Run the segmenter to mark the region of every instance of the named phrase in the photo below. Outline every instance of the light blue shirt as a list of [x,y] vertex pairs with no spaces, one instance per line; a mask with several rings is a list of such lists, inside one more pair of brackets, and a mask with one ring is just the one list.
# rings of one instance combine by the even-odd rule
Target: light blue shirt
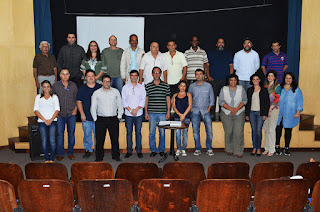
[[253,74],[259,69],[260,65],[260,61],[258,53],[256,51],[252,50],[248,53],[247,53],[243,50],[241,50],[237,52],[234,57],[234,69],[236,70],[236,74],[239,78],[239,80],[244,81],[250,81],[250,78],[252,74]]
[[131,58],[130,71],[133,70],[138,70],[137,67],[137,62],[136,58],[137,60],[136,56],[137,58],[136,54],[137,56],[138,46],[134,52],[131,47],[130,50]]
[[204,82],[203,83],[201,86],[197,85],[197,82],[190,84],[190,86],[188,92],[192,94],[193,99],[192,112],[196,114],[199,114],[204,115],[206,112],[209,106],[213,106],[214,104],[214,93],[211,84]]
[[281,120],[282,121],[283,127],[286,128],[292,128],[298,125],[300,121],[300,114],[298,118],[294,118],[294,116],[298,110],[304,111],[303,110],[303,96],[301,91],[298,87],[293,94],[292,89],[291,87],[288,91],[284,87],[281,92],[279,103],[279,107],[280,109],[279,114],[278,121],[277,125],[280,125]]

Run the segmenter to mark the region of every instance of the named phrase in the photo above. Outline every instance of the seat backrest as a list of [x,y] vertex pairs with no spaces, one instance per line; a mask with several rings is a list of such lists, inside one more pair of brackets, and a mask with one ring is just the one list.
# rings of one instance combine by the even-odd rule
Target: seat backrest
[[15,208],[17,208],[16,198],[14,189],[12,185],[8,182],[3,180],[0,180],[0,212],[13,212]]
[[141,180],[148,179],[156,178],[160,178],[160,172],[158,166],[154,163],[120,163],[118,167],[116,173],[116,178],[119,179],[124,179],[128,180],[131,184],[134,197],[135,200],[137,200],[137,196],[138,186]]
[[248,163],[244,162],[217,162],[219,163],[214,163],[209,166],[208,171],[208,179],[250,179],[249,174],[250,167]]
[[316,182],[320,180],[320,162],[306,162],[308,163],[304,163],[300,164],[296,172],[296,175],[301,175],[302,177],[308,181],[308,185],[311,190],[311,194],[313,189],[313,188],[316,183]]
[[313,189],[313,191],[310,205],[314,207],[314,208],[313,212],[320,212],[320,181],[318,181],[315,185]]
[[283,177],[292,176],[294,167],[292,163],[290,162],[260,162],[262,163],[257,163],[253,168],[251,178],[251,182],[253,185],[253,193],[254,195],[255,188],[258,183],[266,179],[279,179],[277,178]]
[[249,180],[239,179],[209,179],[201,182],[198,188],[197,197],[197,206],[201,212],[222,211],[226,212],[231,211],[245,211],[250,206],[251,190],[251,184]]
[[68,181],[68,174],[67,169],[64,164],[58,163],[28,163],[25,167],[26,180],[27,179],[58,179]]
[[55,212],[59,212],[63,211],[67,212],[71,212],[74,207],[74,199],[72,185],[68,182],[61,180],[49,180],[25,180],[20,182],[18,189],[19,194],[20,198],[20,204],[24,212],[46,211]]
[[256,190],[254,198],[254,206],[256,207],[256,211],[263,212],[286,211],[304,211],[304,207],[307,203],[308,193],[308,186],[306,180],[301,180],[279,179],[270,179],[262,181],[256,186]]
[[197,189],[198,186],[201,181],[206,179],[205,170],[204,172],[204,167],[201,163],[195,162],[169,162],[164,165],[162,173],[162,178],[167,179],[184,179],[189,181],[192,183],[195,197],[196,197],[196,193]]
[[83,180],[79,182],[78,187],[78,203],[81,208],[83,212],[95,212],[106,211],[110,212],[129,211],[133,204],[133,197],[131,189],[131,185],[129,181],[121,179],[114,179],[112,180]]
[[18,186],[21,181],[24,180],[24,176],[22,170],[20,166],[14,163],[0,163],[0,180],[4,180],[10,183],[14,188],[16,195],[17,200],[19,198],[18,193]]
[[147,212],[151,211],[166,212],[189,211],[189,209],[192,205],[192,185],[189,181],[185,180],[163,179],[147,179],[141,181],[139,185],[138,192],[138,204],[141,209],[141,212]]

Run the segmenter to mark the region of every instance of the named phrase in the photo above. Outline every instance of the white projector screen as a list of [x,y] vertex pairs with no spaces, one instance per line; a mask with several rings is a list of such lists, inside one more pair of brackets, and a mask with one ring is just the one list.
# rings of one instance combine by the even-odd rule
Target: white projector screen
[[127,48],[129,45],[129,36],[132,34],[136,34],[138,37],[138,44],[140,48],[144,48],[144,17],[96,17],[88,16],[90,17],[82,16],[77,16],[77,44],[83,47],[87,52],[88,45],[90,41],[95,40],[98,44],[101,52],[104,48],[109,47],[109,37],[114,34],[117,38],[118,44],[117,46],[123,49]]

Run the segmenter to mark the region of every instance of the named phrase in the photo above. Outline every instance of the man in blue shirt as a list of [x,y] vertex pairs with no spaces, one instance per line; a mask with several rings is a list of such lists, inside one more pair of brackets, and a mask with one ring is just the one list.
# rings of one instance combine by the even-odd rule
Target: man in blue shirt
[[92,136],[92,132],[94,135],[94,139],[96,138],[95,131],[95,124],[92,117],[90,112],[91,102],[91,97],[93,93],[93,92],[102,87],[101,85],[96,83],[95,78],[95,73],[94,71],[89,69],[90,70],[86,70],[85,76],[86,80],[86,84],[85,84],[79,88],[77,95],[77,106],[81,116],[82,125],[84,133],[83,144],[84,142],[85,155],[84,153],[83,158],[87,158],[90,157],[93,151],[92,147],[93,145]]
[[213,156],[214,154],[212,150],[212,140],[213,136],[212,131],[212,121],[210,111],[211,108],[214,104],[214,93],[212,87],[209,83],[205,82],[204,81],[205,72],[198,68],[195,72],[196,82],[192,83],[189,88],[189,93],[191,93],[193,101],[192,108],[192,117],[191,115],[193,130],[193,134],[195,142],[195,150],[194,155],[197,156],[201,154],[200,131],[200,125],[201,119],[204,123],[207,137],[206,140],[206,148],[208,156]]
[[[208,56],[209,64],[209,72],[207,77],[209,82],[212,86],[214,91],[215,97],[215,101],[219,94],[221,89],[226,83],[226,78],[228,75],[233,73],[233,59],[232,55],[229,51],[225,50],[225,42],[223,38],[217,38],[216,47],[216,49],[210,52],[209,52]],[[219,110],[216,114],[215,111],[216,107],[214,103],[214,105],[211,110],[211,114],[215,116],[214,120],[218,120],[219,114]]]

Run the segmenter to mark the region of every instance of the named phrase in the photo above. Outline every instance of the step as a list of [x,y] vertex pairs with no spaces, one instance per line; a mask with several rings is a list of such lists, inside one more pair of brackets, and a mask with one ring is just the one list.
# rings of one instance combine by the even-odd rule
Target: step
[[30,148],[29,146],[29,142],[23,141],[21,141],[19,137],[13,137],[8,139],[9,145],[9,149],[17,153],[24,153]]
[[21,141],[29,142],[29,131],[28,126],[20,126],[19,128],[18,126],[19,132],[19,137]]
[[320,141],[320,125],[314,125],[313,131],[314,129],[315,132],[315,141]]
[[314,120],[315,115],[314,117],[314,115],[302,114],[301,113],[300,119],[299,130],[313,130]]
[[28,119],[28,124],[35,125],[39,124],[38,123],[37,120],[38,120],[37,116],[31,116],[27,117]]

